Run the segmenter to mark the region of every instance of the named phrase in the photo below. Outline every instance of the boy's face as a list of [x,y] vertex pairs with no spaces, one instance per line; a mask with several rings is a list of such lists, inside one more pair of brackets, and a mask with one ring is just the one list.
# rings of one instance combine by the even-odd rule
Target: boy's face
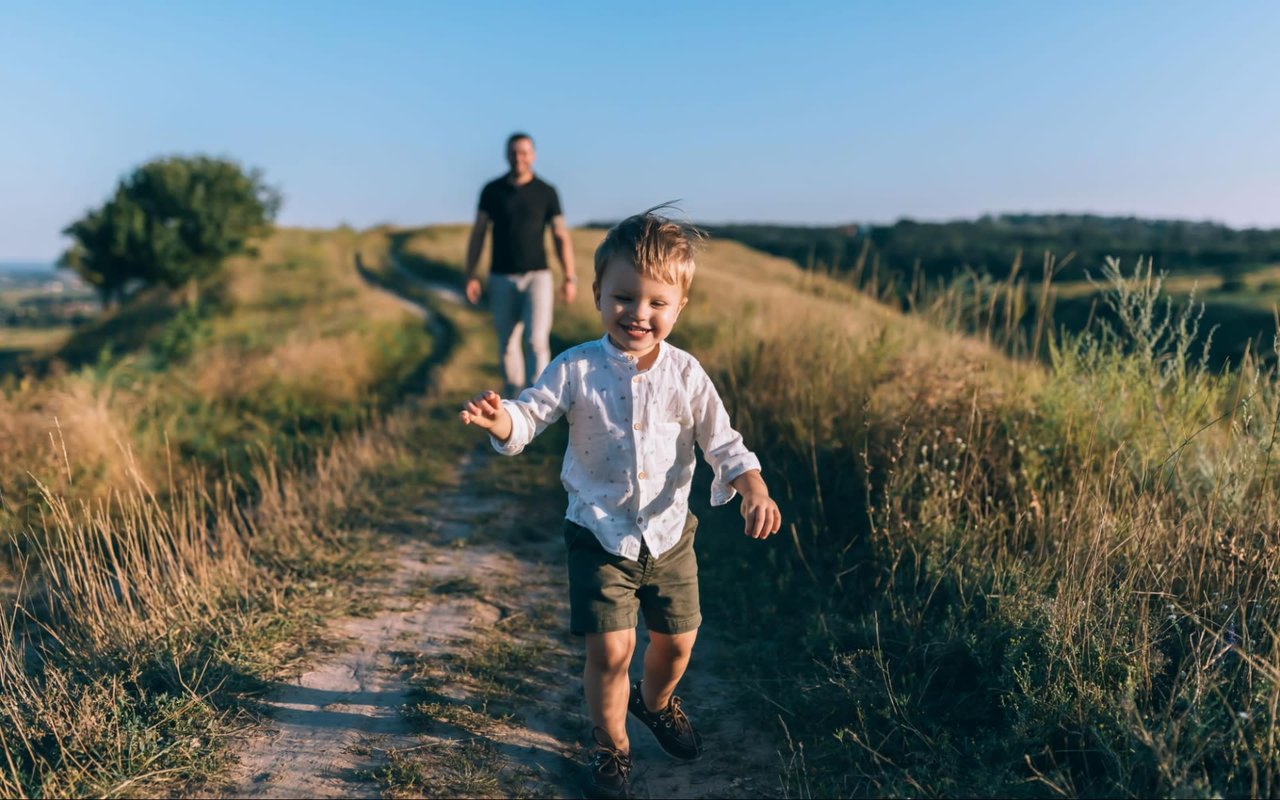
[[603,326],[614,346],[638,358],[643,358],[653,352],[670,333],[687,300],[679,286],[643,276],[636,270],[632,259],[624,255],[616,255],[607,262],[599,283],[593,284],[593,290]]

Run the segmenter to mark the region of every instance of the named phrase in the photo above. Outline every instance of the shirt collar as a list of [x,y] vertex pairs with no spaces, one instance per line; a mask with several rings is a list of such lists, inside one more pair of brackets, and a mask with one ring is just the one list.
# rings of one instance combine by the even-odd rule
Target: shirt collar
[[[637,360],[614,345],[607,333],[601,339],[603,350],[610,361],[634,369],[637,365]],[[664,342],[659,342],[658,347],[658,354],[650,368],[651,370],[659,366],[665,358],[667,347]]]

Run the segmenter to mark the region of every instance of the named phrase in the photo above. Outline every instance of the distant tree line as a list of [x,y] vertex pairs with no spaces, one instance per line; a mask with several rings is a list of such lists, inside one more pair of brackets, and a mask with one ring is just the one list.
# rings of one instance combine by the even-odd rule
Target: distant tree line
[[62,256],[58,265],[72,269],[98,290],[105,305],[122,299],[128,287],[149,285],[188,286],[193,295],[201,280],[215,273],[227,257],[246,250],[249,240],[268,231],[281,205],[281,193],[264,183],[260,170],[244,170],[238,163],[225,159],[198,156],[158,158],[140,166],[120,182],[109,200],[63,230],[74,242]]
[[1038,265],[1045,250],[1061,258],[1074,251],[1074,269],[1100,267],[1105,256],[1115,256],[1130,264],[1139,256],[1152,258],[1156,269],[1172,273],[1199,270],[1233,275],[1258,266],[1280,262],[1280,229],[1235,229],[1215,223],[1067,214],[1044,215],[1011,214],[982,217],[972,221],[922,222],[904,219],[891,225],[859,227],[854,225],[818,227],[746,224],[706,226],[712,235],[731,239],[802,264],[840,271],[853,269],[864,252],[867,258],[878,258],[881,273],[911,274],[918,265],[925,277],[948,277],[967,267],[999,277],[1006,276],[1020,250],[1029,265]]
[[69,297],[54,295],[27,298],[15,304],[7,304],[0,295],[0,326],[15,327],[48,327],[67,324],[77,325],[91,318],[96,310],[93,301],[89,296],[78,297]]

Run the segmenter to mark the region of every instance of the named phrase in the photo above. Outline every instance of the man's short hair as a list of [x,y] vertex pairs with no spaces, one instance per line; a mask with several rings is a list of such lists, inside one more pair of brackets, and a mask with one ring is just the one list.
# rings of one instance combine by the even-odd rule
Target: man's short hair
[[527,139],[532,146],[534,143],[532,136],[527,133],[521,131],[517,131],[509,136],[506,143],[506,148],[509,150],[513,144],[522,139]]
[[706,234],[690,224],[674,220],[655,212],[675,208],[668,204],[663,204],[624,219],[609,230],[595,252],[594,260],[596,284],[600,284],[606,265],[616,254],[630,258],[640,275],[670,284],[678,285],[684,295],[688,294],[695,268],[694,256],[696,249],[706,240]]

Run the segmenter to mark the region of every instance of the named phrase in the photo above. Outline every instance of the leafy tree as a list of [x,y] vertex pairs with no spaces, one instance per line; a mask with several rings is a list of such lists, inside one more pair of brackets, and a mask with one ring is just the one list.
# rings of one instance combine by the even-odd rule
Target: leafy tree
[[279,191],[265,184],[258,169],[245,170],[234,161],[203,156],[158,158],[137,168],[118,185],[112,197],[99,209],[93,210],[63,230],[76,241],[59,260],[99,289],[105,304],[119,299],[130,280],[176,287],[187,285],[192,302],[198,282],[215,273],[227,257],[244,251],[252,238],[267,232],[282,202]]

